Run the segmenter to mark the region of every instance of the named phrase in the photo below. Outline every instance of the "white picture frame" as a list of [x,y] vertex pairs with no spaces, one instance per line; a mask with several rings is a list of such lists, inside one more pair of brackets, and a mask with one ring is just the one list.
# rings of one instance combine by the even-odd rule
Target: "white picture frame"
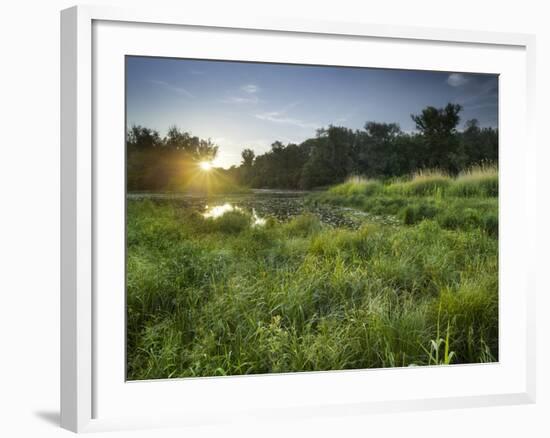
[[[308,417],[317,416],[530,403],[535,401],[535,340],[533,264],[536,229],[534,210],[536,144],[533,135],[535,37],[528,35],[377,25],[361,23],[311,22],[302,20],[250,19],[228,22],[222,18],[196,16],[154,9],[139,11],[106,7],[80,6],[61,11],[61,427],[77,432],[215,423],[234,420]],[[120,283],[121,228],[124,222],[120,180],[125,131],[119,130],[124,112],[120,56],[126,54],[192,56],[215,59],[264,60],[351,65],[341,47],[367,44],[374,60],[360,65],[498,73],[502,75],[500,119],[501,127],[500,199],[501,237],[500,271],[501,299],[501,356],[499,364],[391,370],[371,370],[236,377],[185,379],[156,382],[125,382],[120,361],[124,359],[123,324],[124,285]],[[198,35],[192,52],[181,52],[181,44],[169,43],[175,39],[194,37],[193,31]],[[118,143],[111,155],[99,145],[112,140]],[[289,388],[300,388],[293,403],[285,395]],[[315,44],[328,47],[328,53],[317,54]],[[424,391],[420,385],[431,380],[435,383]],[[367,383],[371,391],[355,391]],[[107,222],[104,211],[113,207]],[[287,53],[277,52],[277,47],[287,47]],[[394,60],[397,53],[403,56],[403,61]],[[506,146],[521,143],[522,149]],[[306,49],[310,59],[302,59]],[[269,400],[260,394],[271,393]]]

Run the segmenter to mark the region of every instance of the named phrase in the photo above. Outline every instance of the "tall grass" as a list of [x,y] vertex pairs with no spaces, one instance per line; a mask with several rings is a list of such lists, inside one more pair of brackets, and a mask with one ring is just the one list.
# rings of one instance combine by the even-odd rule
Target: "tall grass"
[[129,379],[143,379],[346,369],[492,361],[498,359],[498,242],[480,227],[445,229],[437,220],[428,218],[409,226],[390,226],[367,224],[357,230],[325,228],[313,215],[299,216],[286,224],[273,221],[262,227],[252,227],[246,213],[236,212],[227,219],[208,219],[168,203],[154,203],[144,200],[128,201],[127,306],[127,350]]
[[442,196],[447,195],[461,197],[498,197],[498,167],[490,162],[473,166],[463,171],[455,178],[446,173],[437,169],[426,169],[417,171],[408,178],[383,184],[379,181],[359,176],[350,177],[343,183],[329,188],[328,193],[337,196],[352,196],[356,195],[371,196],[379,194],[405,196]]
[[495,165],[489,164],[482,164],[463,171],[454,181],[450,190],[450,195],[461,196],[483,196],[494,197],[498,196],[498,169]]
[[329,192],[336,195],[350,196],[357,195],[372,195],[381,192],[384,186],[378,181],[365,178],[361,176],[351,176],[343,183],[335,186],[329,189]]
[[[418,172],[406,179],[399,181],[393,181],[383,184],[377,181],[356,177],[349,179],[345,183],[332,187],[328,191],[317,196],[318,201],[340,205],[349,205],[377,215],[392,215],[398,217],[404,225],[414,225],[424,220],[435,220],[445,229],[468,229],[479,228],[494,236],[498,236],[498,168],[491,164],[483,164],[466,170],[454,178],[437,170],[427,170]],[[367,183],[376,187],[376,190],[366,191],[364,187]]]
[[452,180],[448,175],[438,170],[421,170],[412,175],[409,181],[403,182],[399,182],[391,184],[386,187],[386,192],[390,194],[412,195],[419,196],[433,195],[444,192],[449,186]]

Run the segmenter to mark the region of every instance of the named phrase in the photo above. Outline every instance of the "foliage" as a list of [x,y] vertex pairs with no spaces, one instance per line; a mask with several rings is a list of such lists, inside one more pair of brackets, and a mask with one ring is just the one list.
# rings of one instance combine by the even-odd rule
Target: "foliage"
[[[445,175],[455,175],[475,165],[483,166],[487,162],[496,162],[498,158],[498,130],[491,128],[480,128],[477,120],[469,120],[462,131],[458,130],[461,106],[449,103],[445,108],[428,107],[412,117],[417,127],[417,133],[404,133],[396,123],[366,122],[363,130],[354,130],[337,126],[319,129],[315,137],[306,140],[299,144],[275,141],[268,152],[257,156],[251,148],[243,147],[241,165],[226,170],[216,169],[222,181],[236,185],[259,188],[307,189],[328,186],[343,182],[351,175],[362,175],[370,179],[376,178],[386,180],[390,178],[413,174],[423,175],[426,169],[434,168],[441,169]],[[129,191],[188,191],[190,181],[194,179],[197,162],[213,160],[219,148],[209,140],[203,140],[172,126],[163,139],[156,131],[140,126],[132,126],[127,133],[127,179]],[[463,188],[467,191],[469,187],[465,176]]]
[[458,131],[460,105],[450,104],[443,108],[426,107],[419,115],[411,115],[417,127],[418,133],[405,133],[394,123],[367,122],[362,130],[354,131],[344,127],[330,126],[325,129],[318,129],[316,138],[311,138],[298,145],[275,143],[271,151],[246,161],[232,172],[244,185],[262,188],[309,188],[326,186],[342,182],[350,175],[363,175],[368,178],[379,178],[383,179],[415,173],[422,174],[426,169],[435,168],[442,169],[444,174],[456,175],[464,169],[485,162],[495,162],[498,158],[498,131],[491,128],[480,128],[477,120],[466,121],[464,131]]
[[218,218],[209,220],[208,223],[210,225],[210,229],[214,231],[218,231],[224,233],[228,233],[232,234],[239,233],[250,227],[252,219],[250,215],[244,212],[238,211],[229,211]]
[[202,161],[210,161],[214,159],[219,148],[209,140],[200,139],[175,127],[171,127],[165,137],[161,138],[156,131],[139,126],[132,126],[127,133],[127,191],[156,191],[181,190],[188,186],[193,177],[198,171],[198,163]]

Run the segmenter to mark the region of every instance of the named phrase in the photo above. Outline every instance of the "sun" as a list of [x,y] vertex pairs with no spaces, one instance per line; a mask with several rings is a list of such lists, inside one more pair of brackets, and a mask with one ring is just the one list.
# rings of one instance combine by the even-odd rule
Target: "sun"
[[204,171],[210,171],[212,168],[213,167],[211,162],[205,161],[201,161],[199,164],[200,169]]

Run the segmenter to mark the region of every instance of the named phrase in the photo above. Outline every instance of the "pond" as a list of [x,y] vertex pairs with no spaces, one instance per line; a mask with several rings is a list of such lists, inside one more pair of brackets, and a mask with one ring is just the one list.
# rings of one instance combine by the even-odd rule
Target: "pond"
[[396,223],[396,218],[376,216],[353,208],[310,202],[312,192],[305,191],[274,190],[258,189],[244,194],[228,194],[207,196],[203,195],[168,193],[132,193],[127,195],[128,199],[151,199],[157,202],[168,202],[177,204],[182,207],[196,210],[206,217],[218,217],[229,211],[247,211],[252,215],[255,225],[262,226],[268,217],[273,217],[280,221],[285,222],[299,215],[307,213],[313,214],[318,217],[321,222],[332,227],[343,227],[356,229],[366,222],[376,222],[390,225]]

